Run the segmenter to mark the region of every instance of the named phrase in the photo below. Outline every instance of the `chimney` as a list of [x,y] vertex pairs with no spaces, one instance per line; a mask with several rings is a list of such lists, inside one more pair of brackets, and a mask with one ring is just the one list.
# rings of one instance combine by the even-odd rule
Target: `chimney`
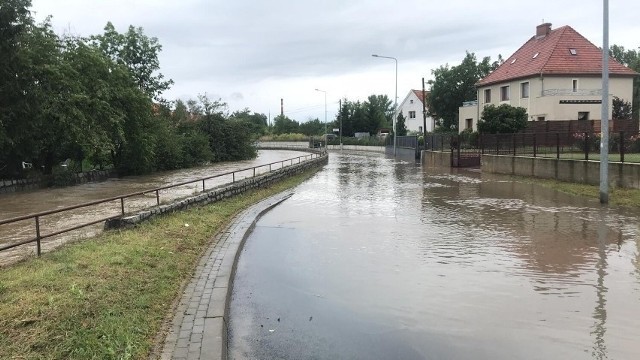
[[544,37],[550,33],[552,24],[550,23],[544,23],[542,24],[537,26],[536,29],[536,38],[540,38]]
[[283,104],[283,100],[281,97],[281,116],[285,115],[284,114],[284,112],[283,109],[284,111]]

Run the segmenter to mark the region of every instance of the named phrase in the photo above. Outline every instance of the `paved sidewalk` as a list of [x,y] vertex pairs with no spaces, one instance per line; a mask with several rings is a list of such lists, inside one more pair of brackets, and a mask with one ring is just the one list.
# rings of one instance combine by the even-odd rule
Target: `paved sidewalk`
[[175,314],[161,354],[161,359],[187,360],[204,359],[227,359],[227,334],[229,302],[231,297],[231,288],[237,260],[245,240],[251,232],[258,219],[266,212],[291,196],[293,192],[283,192],[259,202],[241,213],[223,230],[216,236],[216,240],[201,259],[189,284],[185,289]]

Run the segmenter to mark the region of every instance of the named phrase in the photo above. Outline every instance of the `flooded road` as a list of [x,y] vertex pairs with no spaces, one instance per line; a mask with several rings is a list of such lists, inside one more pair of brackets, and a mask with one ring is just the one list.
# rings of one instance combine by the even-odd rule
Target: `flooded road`
[[296,190],[295,195],[265,215],[258,223],[241,255],[235,280],[230,319],[230,359],[258,358],[263,359],[639,359],[640,353],[640,213],[626,209],[601,208],[597,201],[566,195],[531,184],[524,184],[476,172],[422,168],[417,164],[391,160],[381,155],[343,154],[333,152],[328,166]]
[[[300,151],[278,150],[260,150],[256,159],[238,162],[220,163],[207,166],[156,173],[148,175],[119,178],[112,178],[102,182],[88,183],[76,186],[4,194],[0,194],[0,220],[7,219],[44,211],[51,210],[132,193],[220,174],[302,156],[308,154]],[[57,230],[119,214],[121,210],[119,200],[94,206],[41,217],[41,230],[44,235]],[[14,243],[36,237],[33,219],[0,226],[0,246]],[[94,235],[102,229],[102,224],[97,225],[43,240],[43,248],[47,250],[75,238]],[[160,191],[161,203],[193,195],[202,190],[202,183],[193,183],[188,185]],[[156,205],[155,193],[125,200],[125,212],[130,212]],[[0,265],[35,252],[35,243],[0,252]],[[232,181],[232,175],[206,180],[205,187],[209,189]],[[249,170],[235,175],[236,180],[253,176],[253,171]],[[256,169],[256,175],[269,171],[269,166]],[[282,164],[272,165],[272,169],[278,169]]]

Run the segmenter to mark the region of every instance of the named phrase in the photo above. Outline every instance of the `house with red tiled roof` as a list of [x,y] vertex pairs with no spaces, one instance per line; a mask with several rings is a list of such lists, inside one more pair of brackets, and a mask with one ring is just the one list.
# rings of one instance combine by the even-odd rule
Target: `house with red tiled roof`
[[[423,133],[423,127],[424,123],[423,112],[424,107],[423,103],[425,94],[428,96],[430,92],[419,90],[410,90],[406,97],[400,104],[394,115],[396,119],[400,112],[404,115],[407,130],[412,132]],[[435,124],[434,119],[427,115],[426,124],[426,131],[430,132],[434,130]]]
[[[602,54],[601,50],[571,27],[565,26],[552,30],[549,22],[537,26],[535,35],[531,38],[494,71],[477,83],[477,101],[463,104],[459,113],[459,131],[469,128],[477,129],[477,121],[481,116],[483,107],[489,104],[499,105],[506,104],[526,108],[530,121],[576,120],[600,120],[602,79]],[[611,118],[611,104],[613,95],[631,103],[633,92],[633,78],[640,75],[610,57],[609,62],[610,83],[609,112]]]

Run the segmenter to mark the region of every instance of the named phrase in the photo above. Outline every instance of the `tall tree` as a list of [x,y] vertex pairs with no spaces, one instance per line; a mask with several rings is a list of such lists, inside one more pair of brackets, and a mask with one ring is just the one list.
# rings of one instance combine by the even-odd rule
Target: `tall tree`
[[30,83],[30,77],[28,73],[28,63],[24,49],[24,39],[29,36],[30,29],[33,25],[33,20],[28,9],[31,5],[30,0],[5,0],[0,6],[0,174],[15,175],[19,170],[21,160],[27,160],[31,152],[28,145],[23,144],[24,137],[29,135],[29,124],[25,120],[30,118],[29,111],[35,105],[35,101],[26,90]]
[[[635,71],[640,73],[640,47],[637,51],[632,49],[626,50],[623,46],[613,45],[610,49],[610,55],[617,60],[617,61]],[[637,121],[640,117],[640,77],[636,76],[633,81],[633,93],[631,101],[632,105],[632,118]]]
[[296,121],[289,118],[285,115],[279,115],[274,118],[274,125],[273,130],[274,134],[298,133],[299,129],[299,123]]
[[91,38],[106,55],[119,64],[125,65],[131,73],[139,87],[150,97],[158,101],[162,101],[161,94],[173,84],[173,79],[165,80],[163,74],[159,72],[160,67],[159,62],[158,55],[162,48],[156,37],[149,37],[145,35],[142,28],[130,26],[126,33],[118,33],[112,23],[108,22],[104,29],[104,33]]
[[458,117],[458,110],[464,101],[469,101],[476,100],[477,96],[475,84],[482,78],[486,76],[498,66],[498,62],[491,62],[490,57],[483,58],[482,61],[478,62],[474,53],[467,52],[465,57],[459,65],[450,67],[446,64],[432,71],[434,78],[428,82],[431,86],[430,95],[427,99],[428,110],[429,116],[436,118],[440,129],[446,131],[457,131]]
[[396,120],[396,132],[398,136],[405,136],[407,135],[407,131],[405,118],[401,111],[399,113]]
[[309,121],[300,123],[299,127],[299,131],[303,134],[308,136],[317,135],[322,135],[324,132],[325,124],[317,118]]

